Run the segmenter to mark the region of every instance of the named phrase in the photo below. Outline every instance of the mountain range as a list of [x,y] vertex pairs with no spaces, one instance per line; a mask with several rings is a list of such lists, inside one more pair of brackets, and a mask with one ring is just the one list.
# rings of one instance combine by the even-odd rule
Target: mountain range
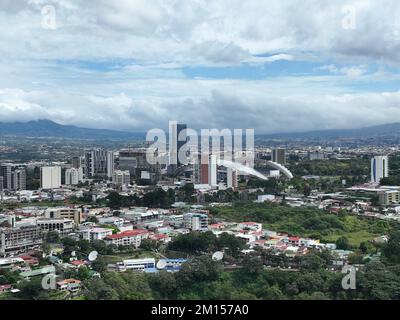
[[258,137],[267,138],[276,138],[285,139],[289,138],[310,139],[329,139],[352,138],[366,138],[389,137],[400,137],[400,123],[391,123],[387,124],[365,127],[356,129],[335,129],[319,130],[303,132],[298,132],[278,133],[274,134],[258,135]]
[[21,122],[0,122],[0,136],[38,137],[44,137],[48,138],[52,137],[61,138],[88,139],[120,139],[145,138],[145,133],[138,133],[121,131],[104,129],[99,129],[83,128],[71,125],[64,125],[48,120],[35,120],[37,121]]
[[[53,137],[62,138],[85,139],[117,139],[121,140],[126,139],[145,139],[145,133],[137,132],[131,132],[103,129],[84,128],[71,125],[65,125],[59,124],[50,120],[37,120],[26,122],[0,122],[0,136],[35,137],[44,137],[48,138]],[[400,123],[393,123],[354,129],[335,129],[300,132],[295,132],[268,134],[256,135],[261,138],[284,139],[300,138],[299,139],[317,138],[322,139],[355,138],[378,137],[381,136],[400,137]]]

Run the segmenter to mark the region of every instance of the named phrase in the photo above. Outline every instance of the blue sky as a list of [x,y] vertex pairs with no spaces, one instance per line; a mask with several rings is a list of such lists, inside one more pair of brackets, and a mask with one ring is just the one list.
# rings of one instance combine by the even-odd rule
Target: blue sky
[[296,1],[260,0],[181,1],[177,0],[117,0],[113,1],[55,0],[3,0],[0,4],[0,104],[1,121],[25,121],[44,118],[62,123],[88,127],[138,131],[157,127],[166,128],[170,119],[185,122],[192,128],[253,128],[259,133],[339,128],[353,128],[400,121],[400,77],[399,72],[400,50],[400,3],[394,0],[385,1],[361,0],[339,0],[327,3],[315,0]]

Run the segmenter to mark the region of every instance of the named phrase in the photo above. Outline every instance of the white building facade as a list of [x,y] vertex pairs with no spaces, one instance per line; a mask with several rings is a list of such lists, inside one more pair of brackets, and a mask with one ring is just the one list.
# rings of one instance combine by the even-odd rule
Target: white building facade
[[371,161],[371,182],[378,183],[379,183],[382,178],[388,177],[389,165],[388,156],[375,156]]
[[52,166],[54,167],[42,167],[41,170],[41,188],[44,189],[49,189],[60,188],[61,186],[61,167],[57,166]]

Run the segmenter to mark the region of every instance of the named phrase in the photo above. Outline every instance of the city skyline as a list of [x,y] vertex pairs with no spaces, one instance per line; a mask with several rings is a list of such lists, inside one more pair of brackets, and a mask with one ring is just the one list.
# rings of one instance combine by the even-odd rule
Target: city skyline
[[[230,5],[203,1],[180,3],[173,1],[97,1],[96,5],[81,1],[54,1],[29,0],[23,1],[3,1],[0,11],[2,27],[0,33],[1,42],[9,44],[0,48],[1,72],[5,75],[0,81],[0,115],[3,121],[47,119],[64,124],[71,124],[83,127],[140,131],[164,126],[168,119],[190,124],[194,127],[230,127],[253,128],[262,133],[315,130],[321,129],[356,128],[393,122],[400,117],[400,99],[397,49],[400,43],[400,28],[396,18],[400,5],[393,0],[385,7],[374,1],[337,1],[333,4],[320,4],[315,1],[305,1],[296,8],[294,0],[283,4],[279,1],[235,3]],[[54,23],[51,23],[52,12],[49,7],[54,9]]]

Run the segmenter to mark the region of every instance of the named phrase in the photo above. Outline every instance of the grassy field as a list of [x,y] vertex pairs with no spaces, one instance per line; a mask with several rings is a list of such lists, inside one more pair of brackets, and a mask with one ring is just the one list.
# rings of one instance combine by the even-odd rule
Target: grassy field
[[104,259],[106,263],[115,263],[130,259],[151,258],[159,258],[154,252],[141,250],[137,250],[137,252],[133,253],[123,253],[115,255],[104,255],[102,256]]
[[316,238],[328,242],[334,241],[341,236],[347,237],[353,246],[358,246],[361,242],[371,240],[379,235],[386,234],[393,228],[399,228],[398,224],[388,222],[379,220],[371,220],[364,218],[347,214],[334,215],[318,209],[312,208],[295,208],[271,204],[241,203],[231,207],[211,208],[211,212],[215,217],[237,222],[244,221],[253,221],[263,223],[264,229],[287,233],[293,235]]

